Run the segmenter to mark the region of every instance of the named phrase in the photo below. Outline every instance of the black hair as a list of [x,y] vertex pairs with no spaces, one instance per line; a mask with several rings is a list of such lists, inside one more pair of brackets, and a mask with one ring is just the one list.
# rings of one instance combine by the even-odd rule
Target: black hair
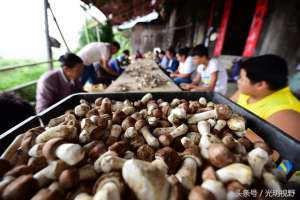
[[71,53],[67,53],[59,57],[59,61],[61,62],[61,67],[65,67],[64,66],[68,68],[74,68],[76,64],[82,64],[83,62],[81,58],[75,54]]
[[175,49],[172,47],[170,47],[166,50],[168,51],[173,55],[177,54],[176,53]]
[[192,51],[191,55],[193,56],[197,56],[201,57],[203,56],[208,57],[208,51],[207,47],[206,47],[202,44],[198,44],[200,45],[195,46]]
[[180,48],[177,53],[178,54],[182,56],[183,55],[187,57],[189,55],[190,49],[187,47],[183,47],[185,48]]
[[14,94],[10,93],[4,93],[0,94],[0,108],[1,112],[0,119],[1,120],[0,127],[0,134],[1,134],[31,116],[35,115],[35,113],[34,109],[28,102],[24,100],[20,97]]
[[128,57],[130,54],[129,49],[128,51],[127,49],[123,51],[123,54],[126,54]]
[[165,51],[163,50],[162,50],[158,53],[164,55],[165,55]]
[[265,81],[268,85],[270,89],[275,91],[283,88],[287,86],[288,82],[288,68],[287,63],[282,57],[275,55],[267,54],[269,55],[264,55],[250,58],[246,60],[241,62],[241,69],[244,69],[246,73],[248,78],[250,79],[251,83],[256,83],[261,81]]
[[120,49],[120,45],[119,42],[115,41],[112,41],[110,44],[119,50]]

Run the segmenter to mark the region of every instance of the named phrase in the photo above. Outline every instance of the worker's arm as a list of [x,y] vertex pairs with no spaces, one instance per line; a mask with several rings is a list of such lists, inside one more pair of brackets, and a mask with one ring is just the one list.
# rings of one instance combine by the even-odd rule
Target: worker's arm
[[192,85],[190,89],[192,91],[206,92],[210,92],[214,91],[214,87],[215,88],[218,76],[218,71],[214,72],[211,75],[211,79],[209,85],[207,86]]
[[109,68],[108,64],[108,60],[101,59],[100,62],[100,67],[102,67],[102,69],[106,71],[106,72],[112,76],[117,77],[119,74],[115,72],[111,69]]
[[199,84],[201,81],[201,74],[197,73],[195,77],[192,82],[192,84],[196,85],[200,85]]
[[267,120],[269,122],[282,130],[288,134],[292,137],[298,140],[300,140],[300,113],[297,112],[293,110],[281,110],[283,111],[279,111],[271,115]]
[[184,78],[190,78],[191,76],[191,74],[185,74],[177,73],[176,74],[172,74],[169,76],[173,77]]

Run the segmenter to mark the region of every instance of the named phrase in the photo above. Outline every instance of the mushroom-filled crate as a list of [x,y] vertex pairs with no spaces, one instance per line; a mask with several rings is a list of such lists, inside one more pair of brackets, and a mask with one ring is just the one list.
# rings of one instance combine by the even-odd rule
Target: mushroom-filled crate
[[[62,199],[79,200],[117,200],[121,199],[136,200],[208,200],[212,199],[221,200],[241,199],[246,195],[255,195],[258,200],[267,190],[280,191],[285,188],[284,178],[275,172],[276,166],[271,157],[273,149],[277,150],[281,159],[290,160],[294,165],[294,170],[299,169],[300,144],[296,140],[217,93],[167,92],[158,92],[154,93],[111,93],[91,94],[81,93],[69,96],[36,116],[30,118],[0,136],[0,149],[2,153],[0,161],[0,200],[21,200],[25,199],[40,200],[58,200]],[[253,143],[244,136],[248,127],[266,141]]]

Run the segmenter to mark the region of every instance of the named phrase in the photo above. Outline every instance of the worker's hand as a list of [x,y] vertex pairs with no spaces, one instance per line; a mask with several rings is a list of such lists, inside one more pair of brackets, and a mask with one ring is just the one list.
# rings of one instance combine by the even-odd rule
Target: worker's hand
[[180,83],[180,87],[184,90],[190,90],[191,89],[191,85],[186,83],[182,83],[181,85]]
[[171,77],[176,77],[176,74],[175,73],[171,73],[170,76]]

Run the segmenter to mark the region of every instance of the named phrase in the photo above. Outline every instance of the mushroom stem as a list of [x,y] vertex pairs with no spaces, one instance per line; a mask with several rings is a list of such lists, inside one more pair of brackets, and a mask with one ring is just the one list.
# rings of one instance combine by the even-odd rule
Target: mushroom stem
[[198,122],[197,126],[198,130],[201,135],[206,135],[210,134],[210,124],[206,121],[201,121],[199,122]]
[[18,135],[8,147],[3,153],[1,156],[2,159],[10,160],[16,153],[16,152],[21,144],[21,143],[23,139],[24,134],[19,134],[21,135]]
[[154,136],[159,137],[161,135],[169,134],[170,133],[177,128],[175,127],[167,127],[163,128],[155,128],[152,133],[153,133]]
[[181,125],[171,132],[170,135],[173,137],[171,138],[175,138],[183,135],[187,133],[188,129],[188,126],[185,124],[183,124]]
[[282,189],[280,183],[273,174],[272,174],[268,172],[264,172],[262,176],[263,176],[264,183],[267,188],[278,191]]
[[252,169],[255,177],[260,178],[262,174],[264,167],[267,163],[269,161],[269,157],[267,152],[261,148],[259,146],[248,153],[248,162]]
[[116,153],[113,151],[109,151],[103,154],[95,161],[94,166],[95,170],[98,172],[109,172],[113,170],[121,170],[126,160],[127,159],[125,159],[118,157],[117,153]]
[[51,139],[54,138],[60,137],[69,140],[71,140],[77,137],[77,131],[76,127],[68,125],[60,125],[58,126],[52,127],[43,132],[39,135],[36,137],[35,142],[38,143],[46,142]]
[[230,107],[226,105],[220,104],[221,105],[216,105],[214,110],[206,111],[207,112],[198,113],[193,115],[188,119],[188,123],[190,124],[194,124],[200,121],[206,120],[212,118],[216,118],[224,120],[226,120],[230,118],[232,114],[232,111]]
[[238,163],[233,163],[216,171],[216,173],[219,179],[220,180],[225,183],[225,182],[235,180],[239,181],[241,184],[250,185],[252,185],[251,184],[253,180],[253,174],[252,169],[248,166],[244,164]]
[[194,186],[196,181],[197,171],[197,164],[195,160],[191,158],[185,158],[183,162],[182,166],[176,174],[175,176],[176,176],[181,183],[186,189],[191,190]]
[[157,139],[157,138],[154,137],[150,132],[149,128],[146,126],[145,126],[141,128],[140,131],[145,139],[148,145],[154,148],[158,148],[159,147],[159,143]]
[[127,161],[126,161],[122,169],[122,175],[125,181],[129,187],[136,195],[137,199],[144,200],[166,200],[168,197],[170,186],[164,173],[159,169],[155,166],[148,162],[132,159]]

